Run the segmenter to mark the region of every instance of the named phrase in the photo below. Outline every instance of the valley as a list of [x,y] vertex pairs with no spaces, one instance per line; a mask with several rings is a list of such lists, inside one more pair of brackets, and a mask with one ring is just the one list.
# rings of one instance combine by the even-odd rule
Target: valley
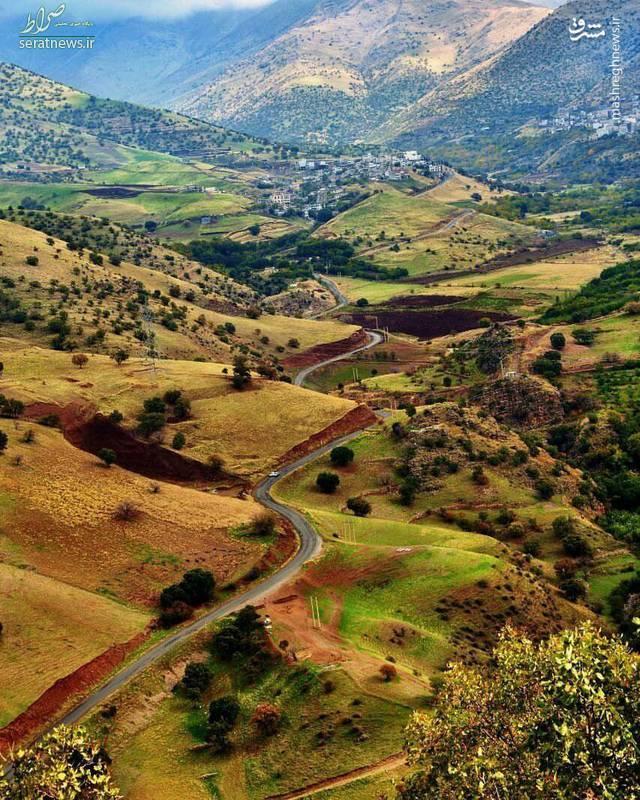
[[[2,800],[207,800],[360,800],[636,798],[640,561],[640,206],[634,126],[603,133],[593,126],[604,44],[551,52],[577,5],[464,0],[435,4],[378,0],[276,0],[258,7],[163,10],[156,19],[117,8],[96,16],[96,49],[87,56],[54,54],[45,70],[33,54],[15,64],[0,41],[0,193],[0,747]],[[622,0],[618,11],[629,24],[629,80],[637,70],[636,10]],[[582,723],[595,705],[603,722],[596,740]],[[568,92],[590,105],[583,115],[578,102],[559,120]],[[591,0],[580,13],[599,20],[601,0]],[[566,70],[566,86],[548,80],[557,65]],[[624,114],[636,119],[638,95],[632,91]]]

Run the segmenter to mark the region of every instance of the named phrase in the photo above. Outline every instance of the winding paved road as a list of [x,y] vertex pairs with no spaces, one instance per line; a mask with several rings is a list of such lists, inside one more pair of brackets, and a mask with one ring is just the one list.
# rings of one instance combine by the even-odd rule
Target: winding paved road
[[[300,546],[294,557],[266,579],[208,612],[188,625],[179,629],[132,661],[63,717],[56,724],[72,724],[77,722],[130,680],[209,624],[239,610],[249,603],[257,603],[295,575],[307,561],[316,556],[321,551],[321,539],[309,522],[300,512],[278,502],[271,497],[270,490],[276,482],[339,445],[357,436],[358,431],[339,438],[319,448],[280,470],[280,475],[266,478],[255,488],[255,497],[261,504],[288,519],[294,526],[299,534]],[[305,378],[313,371],[376,345],[383,339],[379,334],[368,332],[370,340],[367,344],[340,356],[332,358],[304,370],[296,377],[296,384],[301,385]]]

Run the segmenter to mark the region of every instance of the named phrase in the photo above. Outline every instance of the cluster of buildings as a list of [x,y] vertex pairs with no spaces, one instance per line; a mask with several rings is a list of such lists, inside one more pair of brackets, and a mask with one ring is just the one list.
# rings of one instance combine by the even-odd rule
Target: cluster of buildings
[[640,130],[640,95],[634,95],[625,104],[626,108],[619,113],[608,106],[594,109],[569,110],[558,113],[555,117],[539,120],[538,127],[552,132],[565,131],[575,128],[584,128],[592,130],[596,139],[616,132],[619,135],[631,135]]
[[315,216],[315,213],[336,205],[346,193],[344,187],[378,181],[391,182],[406,180],[415,168],[425,173],[442,174],[450,169],[444,165],[433,163],[416,151],[405,151],[400,153],[368,154],[360,156],[342,157],[330,160],[303,158],[277,164],[273,172],[279,184],[270,194],[269,201],[281,215],[292,209],[306,217]]

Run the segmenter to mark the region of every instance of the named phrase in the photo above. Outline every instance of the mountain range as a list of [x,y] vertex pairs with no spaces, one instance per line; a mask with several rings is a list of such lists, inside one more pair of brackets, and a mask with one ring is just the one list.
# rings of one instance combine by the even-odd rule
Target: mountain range
[[636,0],[583,0],[560,5],[550,0],[542,5],[510,0],[291,0],[280,0],[260,8],[206,10],[174,20],[125,19],[96,23],[96,45],[92,51],[18,51],[13,24],[3,24],[0,39],[0,57],[92,93],[176,110],[194,117],[276,141],[340,146],[360,140],[426,147],[434,140],[476,134],[481,130],[509,132],[528,122],[580,104],[605,102],[610,80],[611,35],[571,43],[568,30],[574,16],[608,23],[614,14],[622,18],[626,98],[638,91],[640,39],[639,11]]

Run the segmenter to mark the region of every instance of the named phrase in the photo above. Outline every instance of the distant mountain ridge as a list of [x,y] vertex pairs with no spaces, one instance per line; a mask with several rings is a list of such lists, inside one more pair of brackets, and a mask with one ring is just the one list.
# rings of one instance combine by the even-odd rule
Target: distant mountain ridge
[[[379,139],[397,138],[399,129],[406,133],[406,139],[418,143],[440,135],[451,138],[484,130],[501,132],[517,128],[531,119],[539,119],[586,105],[607,106],[611,83],[612,33],[611,19],[615,16],[622,20],[621,45],[623,49],[624,75],[622,81],[623,102],[630,103],[631,97],[640,91],[640,5],[634,0],[579,0],[566,4],[534,26],[488,66],[437,87],[378,133]],[[595,39],[570,40],[569,29],[574,17],[603,24],[606,36]]]
[[258,9],[221,9],[201,12],[175,20],[134,19],[95,24],[96,45],[92,51],[28,51],[17,48],[17,33],[22,17],[6,21],[0,33],[0,57],[96,95],[180,110],[209,121],[278,140],[347,142],[363,137],[414,103],[449,76],[473,69],[493,58],[550,11],[518,0],[383,0],[280,0]]
[[476,68],[491,59],[548,14],[548,10],[515,0],[445,0],[427,5],[421,0],[320,0],[311,13],[259,51],[226,68],[211,84],[198,88],[177,101],[174,106],[190,114],[276,139],[315,140],[327,143],[367,139],[371,131],[411,105],[449,77]]

